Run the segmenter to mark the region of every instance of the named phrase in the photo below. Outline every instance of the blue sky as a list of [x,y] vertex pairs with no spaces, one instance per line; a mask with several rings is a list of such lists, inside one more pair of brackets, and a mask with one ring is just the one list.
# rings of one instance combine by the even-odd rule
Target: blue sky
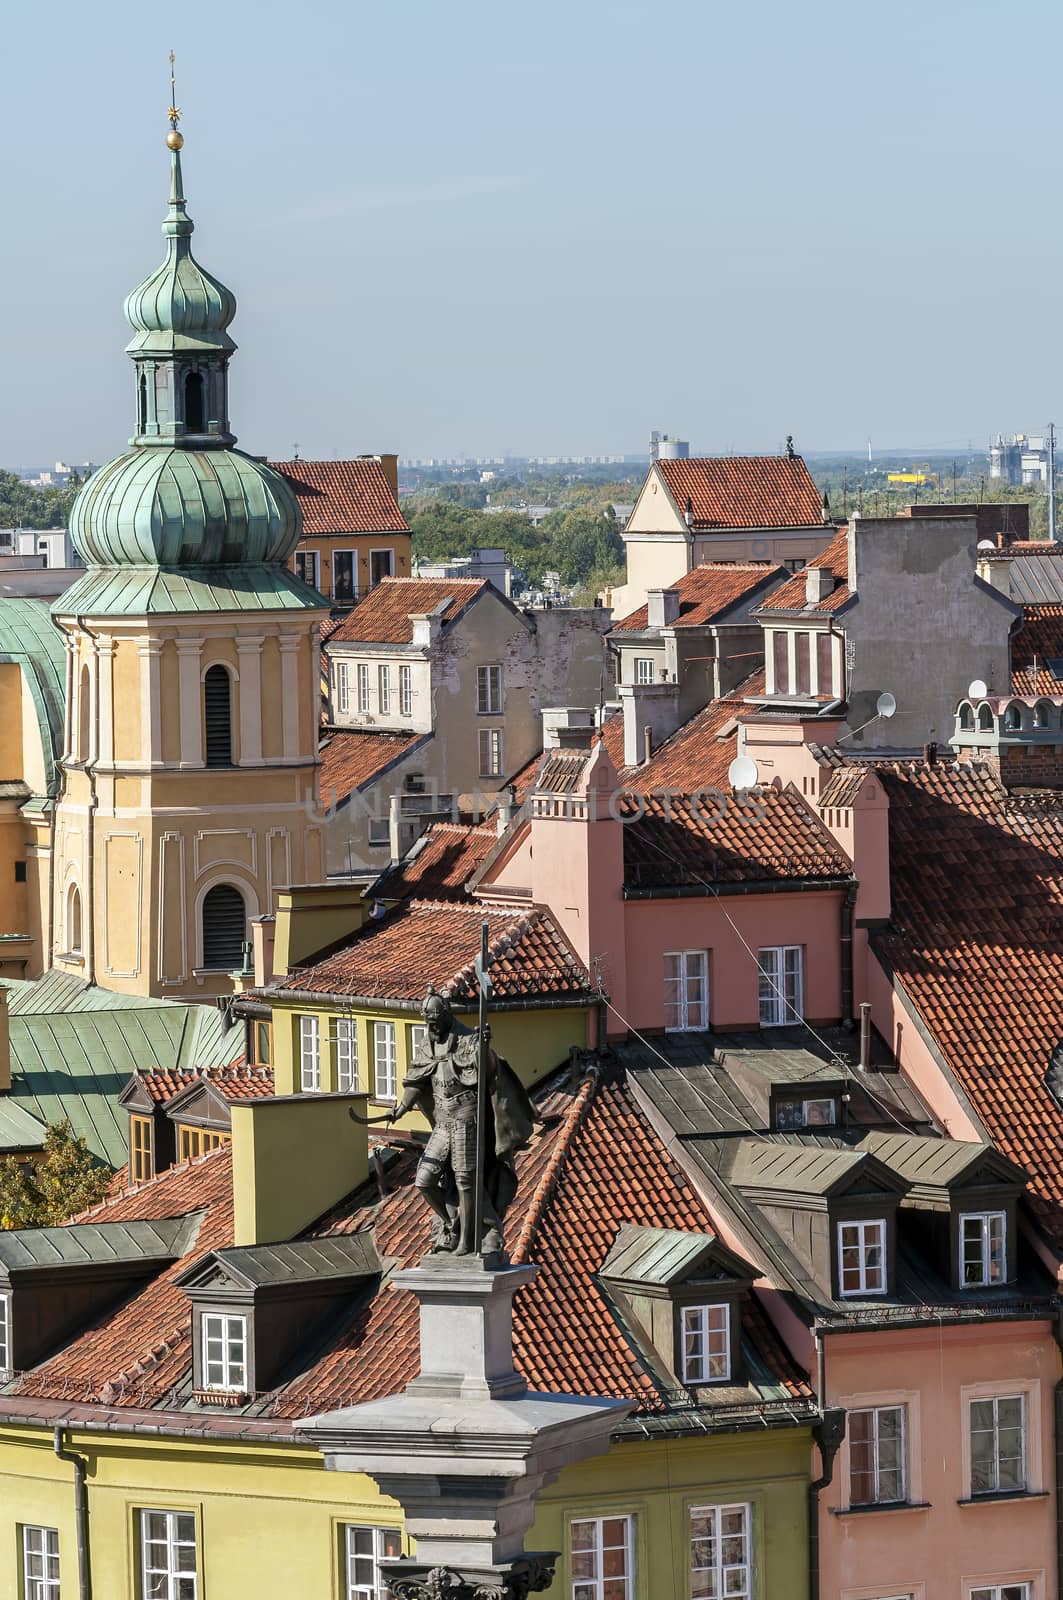
[[210,7],[54,3],[7,9],[1,127],[5,213],[0,285],[4,313],[0,464],[115,455],[130,433],[133,391],[122,297],[161,259],[166,187],[167,50],[176,49],[188,196],[198,258],[237,293],[231,411],[243,449],[282,456],[297,439],[304,455],[637,451],[655,425],[710,451],[778,449],[788,431],[804,449],[983,443],[991,431],[1039,427],[1057,412],[1061,230],[1056,149],[1061,11],[1047,6],[1025,21],[980,1],[872,6],[672,0],[668,7],[594,0],[365,6],[333,0],[216,0]]

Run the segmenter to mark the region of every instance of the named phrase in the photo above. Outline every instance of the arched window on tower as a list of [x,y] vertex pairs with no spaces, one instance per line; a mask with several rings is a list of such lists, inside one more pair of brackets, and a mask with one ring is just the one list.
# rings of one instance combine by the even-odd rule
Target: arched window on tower
[[230,675],[224,666],[216,664],[208,669],[204,677],[204,711],[206,754],[206,766],[211,767],[226,767],[232,765],[231,705],[231,686]]
[[202,906],[202,963],[204,969],[234,971],[243,965],[243,947],[246,936],[246,910],[243,895],[233,884],[217,884],[204,895]]
[[145,374],[141,371],[138,383],[138,432],[143,434],[146,428],[147,418],[147,383]]
[[87,664],[82,667],[79,682],[78,706],[79,722],[79,735],[77,757],[81,762],[86,762],[89,758],[90,724],[90,670]]
[[193,372],[186,375],[184,388],[185,406],[185,431],[189,433],[201,433],[205,432],[203,378],[201,374]]
[[76,884],[71,884],[67,893],[65,924],[65,939],[67,952],[71,954],[80,954],[82,950],[82,909],[80,891]]

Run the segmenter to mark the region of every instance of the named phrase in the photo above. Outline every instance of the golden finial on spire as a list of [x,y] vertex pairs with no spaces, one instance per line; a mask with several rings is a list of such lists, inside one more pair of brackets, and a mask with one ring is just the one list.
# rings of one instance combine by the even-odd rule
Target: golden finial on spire
[[171,104],[167,115],[172,128],[166,138],[167,147],[174,151],[178,151],[183,147],[184,139],[178,128],[181,112],[176,103],[175,76],[175,55],[172,49],[169,54],[171,90]]

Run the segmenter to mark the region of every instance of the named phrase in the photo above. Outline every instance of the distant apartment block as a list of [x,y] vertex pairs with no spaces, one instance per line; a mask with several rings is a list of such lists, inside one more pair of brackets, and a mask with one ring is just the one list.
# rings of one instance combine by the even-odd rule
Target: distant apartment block
[[466,557],[456,557],[436,562],[415,561],[414,577],[436,580],[442,580],[455,578],[483,579],[492,584],[501,593],[509,597],[512,591],[512,569],[508,563],[505,550],[501,547],[475,547]]

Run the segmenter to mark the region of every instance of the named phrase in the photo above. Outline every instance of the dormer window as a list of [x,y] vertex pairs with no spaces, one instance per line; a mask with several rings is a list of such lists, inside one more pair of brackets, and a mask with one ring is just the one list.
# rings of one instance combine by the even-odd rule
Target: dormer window
[[686,1306],[682,1307],[682,1378],[685,1385],[692,1386],[728,1381],[731,1376],[730,1333],[731,1308],[729,1304]]
[[11,1299],[9,1294],[0,1294],[0,1376],[11,1372]]
[[155,1176],[154,1151],[154,1121],[151,1116],[131,1115],[129,1121],[130,1149],[130,1178],[133,1183],[145,1182]]
[[961,1287],[1000,1286],[1007,1281],[1006,1243],[1007,1229],[1007,1215],[1002,1211],[980,1213],[963,1213],[960,1218]]
[[805,1098],[781,1101],[776,1108],[776,1130],[781,1131],[797,1131],[807,1128],[834,1127],[837,1120],[837,1103],[834,1097]]
[[210,1313],[203,1313],[201,1327],[202,1351],[202,1387],[207,1390],[243,1394],[247,1386],[247,1317]]
[[862,1221],[842,1221],[838,1223],[838,1286],[840,1297],[885,1294],[887,1289],[886,1224],[884,1219]]

